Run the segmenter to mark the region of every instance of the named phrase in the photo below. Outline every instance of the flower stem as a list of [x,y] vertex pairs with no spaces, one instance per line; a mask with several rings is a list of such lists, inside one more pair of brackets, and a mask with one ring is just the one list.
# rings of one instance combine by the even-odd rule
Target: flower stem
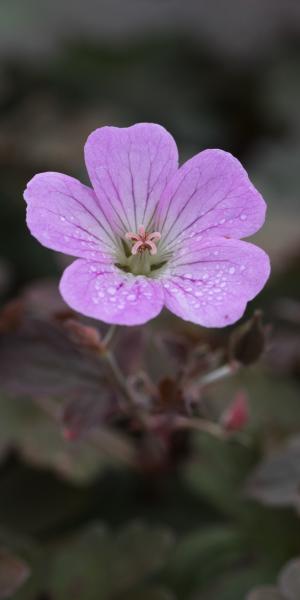
[[114,355],[111,351],[107,349],[102,355],[107,361],[109,365],[114,376],[116,382],[126,398],[131,409],[136,408],[136,404],[128,386],[126,379],[123,374],[116,360]]
[[117,326],[115,325],[111,325],[106,333],[106,334],[103,339],[103,344],[106,348],[110,343],[111,341],[114,336],[117,329]]
[[224,365],[218,368],[213,371],[202,376],[197,382],[201,387],[205,387],[210,384],[225,378],[234,374],[238,371],[240,367],[239,363],[235,362],[231,362]]
[[175,419],[175,425],[177,429],[193,429],[207,433],[211,435],[222,439],[225,437],[223,428],[217,424],[206,420],[194,417],[190,418],[182,415],[178,415]]
[[149,430],[154,430],[159,427],[168,426],[172,426],[173,430],[196,430],[207,433],[220,439],[225,439],[228,435],[221,426],[216,423],[211,422],[204,419],[193,417],[191,418],[187,416],[183,415],[146,415],[143,423],[147,428]]
[[104,350],[101,354],[102,357],[106,359],[109,365],[114,376],[115,380],[127,399],[131,407],[135,405],[125,378],[118,364],[112,351],[108,347],[112,340],[115,333],[117,329],[117,325],[111,325],[103,339],[103,344]]

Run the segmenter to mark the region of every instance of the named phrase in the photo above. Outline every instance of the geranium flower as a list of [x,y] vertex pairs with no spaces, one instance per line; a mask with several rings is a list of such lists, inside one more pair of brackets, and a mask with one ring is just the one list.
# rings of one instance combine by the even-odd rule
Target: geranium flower
[[205,326],[221,327],[233,323],[243,315],[247,303],[263,288],[270,271],[269,260],[263,249],[239,239],[257,232],[264,222],[266,206],[261,196],[250,182],[241,164],[229,153],[219,150],[204,150],[178,168],[178,151],[172,136],[161,126],[153,124],[138,124],[128,128],[105,127],[95,130],[85,144],[85,159],[93,190],[68,175],[50,172],[36,175],[29,183],[24,195],[27,202],[27,223],[32,234],[47,247],[79,258],[65,270],[60,283],[60,291],[65,301],[79,313],[110,323],[133,325],[142,324],[158,315],[164,306],[183,319]]

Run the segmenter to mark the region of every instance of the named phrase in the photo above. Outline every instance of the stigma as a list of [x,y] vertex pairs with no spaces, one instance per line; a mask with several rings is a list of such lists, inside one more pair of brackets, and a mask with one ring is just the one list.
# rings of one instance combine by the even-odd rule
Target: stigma
[[147,233],[143,225],[138,228],[138,233],[128,232],[125,234],[125,238],[133,243],[132,244],[131,251],[132,255],[140,254],[148,250],[152,256],[157,254],[157,250],[156,243],[161,239],[161,234],[158,232]]

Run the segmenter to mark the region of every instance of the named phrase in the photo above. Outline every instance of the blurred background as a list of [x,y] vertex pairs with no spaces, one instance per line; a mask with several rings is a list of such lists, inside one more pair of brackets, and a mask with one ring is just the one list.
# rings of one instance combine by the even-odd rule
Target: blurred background
[[[39,245],[26,230],[23,191],[28,180],[39,171],[61,171],[87,182],[82,147],[90,131],[105,124],[124,126],[143,121],[161,123],[175,136],[182,161],[205,148],[222,148],[238,156],[269,205],[266,224],[254,239],[271,254],[272,277],[254,305],[264,309],[266,322],[272,326],[271,342],[261,367],[213,391],[214,401],[226,403],[241,386],[247,390],[251,404],[250,441],[240,447],[201,438],[183,443],[196,446],[196,462],[188,456],[181,467],[158,477],[133,473],[130,469],[108,465],[101,454],[101,466],[85,447],[69,459],[58,432],[51,430],[22,405],[13,402],[4,381],[0,412],[0,543],[35,565],[34,576],[12,597],[45,600],[60,598],[161,600],[175,598],[186,600],[243,600],[252,587],[266,583],[275,585],[277,574],[287,561],[300,554],[299,500],[300,362],[300,2],[294,0],[68,0],[0,0],[0,296],[2,304],[26,290],[36,290],[41,282],[59,278],[65,259]],[[273,472],[252,481],[252,500],[245,500],[245,486],[255,466],[267,455],[290,440],[296,436],[296,456],[285,458]],[[58,543],[57,562],[49,589],[44,581],[49,551]],[[77,584],[73,573],[84,563],[88,586]],[[20,374],[12,352],[8,359],[16,383]],[[47,304],[52,297],[43,290],[35,304]],[[143,572],[132,592],[129,583],[137,572]],[[198,339],[200,328],[189,328],[189,333]],[[110,588],[113,579],[121,580],[120,588]],[[11,560],[7,572],[21,568]],[[71,544],[68,535],[76,536]]]
[[140,121],[159,122],[169,129],[178,142],[182,161],[205,147],[218,147],[228,150],[240,158],[268,202],[268,220],[260,238],[276,262],[297,241],[299,209],[298,193],[299,147],[299,113],[300,7],[297,0],[253,0],[244,3],[237,0],[203,2],[191,0],[130,0],[44,1],[42,5],[38,0],[2,0],[0,8],[0,40],[1,62],[0,79],[1,123],[0,132],[1,186],[1,221],[0,254],[8,261],[14,285],[55,270],[53,254],[40,250],[24,228],[24,210],[21,193],[27,180],[37,171],[58,170],[86,178],[82,149],[84,141],[91,130],[104,124],[126,125]]

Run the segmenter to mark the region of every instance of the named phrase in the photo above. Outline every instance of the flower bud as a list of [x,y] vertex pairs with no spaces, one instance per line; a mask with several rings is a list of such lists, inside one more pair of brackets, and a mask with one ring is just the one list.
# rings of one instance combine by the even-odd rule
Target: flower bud
[[242,390],[237,392],[237,393],[234,399],[228,408],[224,413],[221,419],[221,422],[225,430],[229,432],[240,431],[245,427],[249,420],[249,410],[248,401],[246,393]]
[[84,325],[78,321],[74,319],[69,319],[64,322],[64,326],[69,333],[72,340],[75,343],[92,351],[102,351],[103,347],[100,334],[96,328]]
[[262,312],[256,310],[252,318],[232,333],[229,343],[229,352],[230,360],[239,362],[244,365],[249,365],[257,361],[260,357],[264,350],[265,344],[265,331],[262,322]]

